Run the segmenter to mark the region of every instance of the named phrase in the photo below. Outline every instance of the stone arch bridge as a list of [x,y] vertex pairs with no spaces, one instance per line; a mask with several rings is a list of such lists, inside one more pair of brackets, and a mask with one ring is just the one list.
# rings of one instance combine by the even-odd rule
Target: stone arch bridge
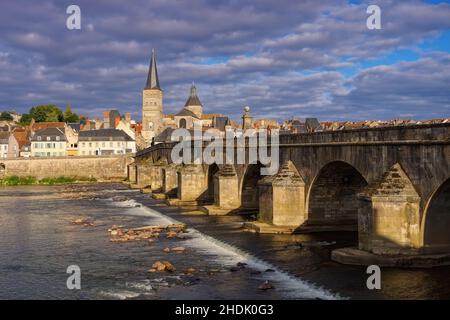
[[352,226],[358,231],[359,249],[378,254],[409,254],[450,253],[450,124],[429,125],[378,128],[316,133],[281,135],[279,141],[280,170],[274,176],[260,176],[260,162],[235,165],[175,165],[170,158],[174,143],[161,143],[137,153],[134,163],[128,166],[129,181],[140,188],[150,188],[155,193],[162,193],[172,205],[205,205],[211,213],[226,213],[240,211],[256,211],[259,220],[275,226],[285,226],[297,230],[314,226],[339,229],[343,226]]

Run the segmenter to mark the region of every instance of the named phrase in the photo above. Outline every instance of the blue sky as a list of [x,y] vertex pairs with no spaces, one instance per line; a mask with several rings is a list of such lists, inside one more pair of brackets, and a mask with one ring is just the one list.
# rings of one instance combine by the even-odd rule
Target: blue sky
[[[141,108],[141,92],[145,83],[151,49],[156,48],[160,81],[164,94],[165,113],[175,113],[183,107],[192,81],[196,83],[205,112],[225,114],[239,120],[244,105],[250,105],[255,117],[276,119],[316,117],[322,120],[350,120],[407,118],[424,119],[450,117],[450,1],[382,1],[308,0],[211,1],[135,0],[126,2],[117,0],[80,1],[50,0],[37,1],[5,0],[0,4],[0,110],[14,110],[25,113],[33,105],[53,103],[63,107],[70,102],[75,111],[93,118],[101,115],[103,110],[115,108],[123,112],[130,111],[139,121]],[[72,3],[81,7],[82,30],[66,29],[66,9]],[[371,4],[379,5],[382,11],[382,30],[366,29],[367,7]]]

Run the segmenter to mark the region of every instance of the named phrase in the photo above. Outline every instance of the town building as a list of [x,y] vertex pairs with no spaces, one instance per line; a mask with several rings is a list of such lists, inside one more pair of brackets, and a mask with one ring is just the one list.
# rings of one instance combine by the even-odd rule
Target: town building
[[0,131],[0,158],[6,158],[8,157],[9,143],[9,139],[10,133],[5,131]]
[[77,123],[54,122],[36,122],[32,121],[30,125],[30,129],[32,134],[40,130],[49,128],[53,128],[61,130],[64,134],[66,139],[66,149],[63,155],[72,156],[78,156],[78,136],[81,126]]
[[67,140],[64,129],[55,127],[47,127],[49,128],[40,129],[33,132],[31,138],[31,157],[57,157],[66,156],[67,154],[66,150]]
[[97,155],[113,155],[135,153],[136,151],[136,141],[122,130],[112,129],[99,129],[97,130],[80,131],[78,138],[78,155],[82,156]]
[[11,132],[9,136],[8,147],[8,153],[7,157],[10,158],[15,158],[19,157],[20,153],[20,147],[18,142],[14,134],[12,133]]
[[19,152],[18,157],[23,157],[27,158],[31,156],[31,147],[30,136],[30,132],[28,128],[16,128],[13,133],[14,137],[18,144],[18,148]]

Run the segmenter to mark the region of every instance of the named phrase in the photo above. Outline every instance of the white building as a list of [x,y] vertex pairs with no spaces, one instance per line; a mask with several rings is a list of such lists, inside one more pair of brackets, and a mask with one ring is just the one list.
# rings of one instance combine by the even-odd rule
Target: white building
[[136,141],[123,131],[115,129],[100,129],[96,130],[79,131],[78,139],[78,156],[101,155],[106,155],[134,153],[136,152]]
[[35,131],[31,138],[31,157],[51,157],[66,156],[66,147],[67,139],[64,130],[60,128],[46,128]]
[[10,133],[8,132],[0,132],[0,158],[6,158],[8,157],[9,143],[9,139]]

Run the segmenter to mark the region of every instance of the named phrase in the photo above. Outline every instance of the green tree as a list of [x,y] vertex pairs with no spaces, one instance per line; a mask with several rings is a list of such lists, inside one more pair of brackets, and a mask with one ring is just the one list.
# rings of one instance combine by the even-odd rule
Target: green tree
[[33,119],[37,122],[54,122],[63,121],[64,117],[62,112],[58,106],[54,105],[39,105],[41,106],[32,107],[29,112],[29,113]]
[[68,104],[65,111],[63,117],[64,115],[64,121],[68,123],[77,122],[79,121],[79,117],[77,114],[73,113],[71,109],[71,105],[69,104]]
[[31,123],[32,117],[30,114],[22,114],[21,118],[19,122],[20,125],[25,126],[29,125]]
[[8,112],[7,111],[3,111],[2,113],[1,111],[0,117],[0,121],[12,121],[13,119],[12,115]]

